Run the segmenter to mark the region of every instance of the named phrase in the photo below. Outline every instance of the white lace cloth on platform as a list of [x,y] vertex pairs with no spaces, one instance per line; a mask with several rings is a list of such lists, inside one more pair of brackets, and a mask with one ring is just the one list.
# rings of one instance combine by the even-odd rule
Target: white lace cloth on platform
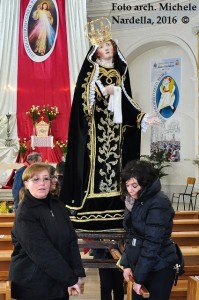
[[31,137],[31,146],[34,151],[35,147],[51,147],[52,150],[53,148],[53,136],[44,137],[32,136]]

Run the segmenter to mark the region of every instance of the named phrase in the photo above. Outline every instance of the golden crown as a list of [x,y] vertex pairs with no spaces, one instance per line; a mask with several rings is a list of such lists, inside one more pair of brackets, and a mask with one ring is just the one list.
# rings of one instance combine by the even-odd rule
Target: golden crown
[[103,42],[105,42],[111,39],[112,39],[111,24],[110,20],[108,18],[102,17],[101,18],[93,20],[87,23],[86,28],[87,26],[86,35],[93,46],[94,45],[98,45]]

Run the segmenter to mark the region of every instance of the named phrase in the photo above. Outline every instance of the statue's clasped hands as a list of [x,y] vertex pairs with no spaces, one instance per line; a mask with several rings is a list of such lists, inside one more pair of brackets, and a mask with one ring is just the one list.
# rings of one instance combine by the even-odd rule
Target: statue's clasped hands
[[105,88],[107,95],[114,95],[114,88],[115,84],[111,84],[105,87]]

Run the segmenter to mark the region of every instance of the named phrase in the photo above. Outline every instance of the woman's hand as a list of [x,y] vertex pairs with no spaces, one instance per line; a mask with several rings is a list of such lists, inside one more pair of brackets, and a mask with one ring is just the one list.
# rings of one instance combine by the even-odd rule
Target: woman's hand
[[77,284],[79,285],[80,289],[80,293],[83,294],[84,290],[84,281],[82,277],[79,277],[78,279],[78,283]]
[[72,296],[76,295],[80,295],[82,293],[83,295],[84,285],[84,281],[82,277],[79,277],[78,280],[78,282],[74,285],[70,287],[68,287],[68,292],[69,296],[74,295]]
[[133,290],[137,293],[135,294],[141,295],[141,285],[136,283],[135,281],[133,284]]
[[78,283],[70,287],[68,287],[68,292],[69,296],[74,295],[72,296],[76,295],[80,295],[80,287]]
[[112,84],[105,87],[105,88],[107,95],[114,95],[114,84]]
[[133,275],[131,268],[125,268],[123,271],[123,276],[126,281],[127,282],[128,282],[132,279]]

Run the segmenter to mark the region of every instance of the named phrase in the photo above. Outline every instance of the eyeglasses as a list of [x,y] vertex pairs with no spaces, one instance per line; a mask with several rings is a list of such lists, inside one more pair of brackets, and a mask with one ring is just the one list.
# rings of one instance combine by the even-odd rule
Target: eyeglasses
[[57,179],[55,180],[63,179],[64,176],[62,175],[55,175],[51,176],[51,179]]
[[58,176],[54,175],[50,177],[52,178],[50,179],[54,179],[58,180]]
[[37,177],[33,177],[35,178],[28,179],[34,183],[38,183],[41,182],[46,183],[50,181],[50,178],[48,177],[41,178]]

